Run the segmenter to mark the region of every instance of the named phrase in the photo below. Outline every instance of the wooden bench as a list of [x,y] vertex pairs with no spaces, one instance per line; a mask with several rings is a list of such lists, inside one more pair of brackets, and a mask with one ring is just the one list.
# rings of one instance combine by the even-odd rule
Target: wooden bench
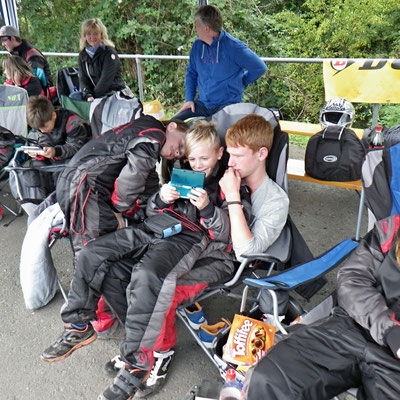
[[[361,180],[344,182],[330,181],[324,181],[313,178],[306,174],[305,169],[304,160],[289,159],[287,167],[287,178],[303,181],[338,187],[360,191],[360,199],[357,223],[355,239],[359,241],[360,235],[362,214],[364,202],[364,193]],[[300,122],[280,120],[280,125],[281,129],[289,134],[305,136],[311,137],[322,129],[319,124],[312,124]],[[358,129],[352,128],[356,134],[361,140],[364,130],[362,129]]]

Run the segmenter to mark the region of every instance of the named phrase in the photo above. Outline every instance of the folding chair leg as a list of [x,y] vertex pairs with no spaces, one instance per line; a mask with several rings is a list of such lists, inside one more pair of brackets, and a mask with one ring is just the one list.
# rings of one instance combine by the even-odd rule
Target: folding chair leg
[[360,195],[359,208],[358,212],[357,225],[356,229],[355,240],[358,241],[360,240],[360,235],[362,218],[363,208],[364,208],[365,194],[364,188],[362,188]]
[[11,208],[4,204],[5,203],[0,202],[0,206],[8,211],[13,215],[14,215],[14,218],[13,218],[7,223],[2,226],[7,227],[16,219],[16,218],[22,215],[22,209],[20,205],[19,208],[17,211],[12,210]]
[[287,332],[279,320],[278,309],[278,302],[276,292],[273,290],[268,290],[272,297],[273,303],[273,312],[275,325],[279,330],[282,334],[287,335]]
[[240,314],[243,314],[245,310],[247,299],[247,298],[249,287],[250,286],[246,285],[245,286],[243,290],[241,302],[240,307]]
[[57,278],[57,283],[64,299],[65,301],[66,303],[67,301],[67,296],[65,291],[58,277]]

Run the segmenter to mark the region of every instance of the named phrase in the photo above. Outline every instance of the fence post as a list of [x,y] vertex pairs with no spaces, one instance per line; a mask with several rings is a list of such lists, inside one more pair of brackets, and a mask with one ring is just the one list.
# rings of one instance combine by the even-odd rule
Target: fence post
[[144,102],[143,84],[142,77],[142,71],[141,62],[140,58],[136,57],[135,56],[137,67],[137,72],[138,84],[139,94],[139,98],[142,103]]
[[379,112],[379,108],[380,104],[373,104],[372,122],[371,126],[374,128],[377,126],[378,122]]

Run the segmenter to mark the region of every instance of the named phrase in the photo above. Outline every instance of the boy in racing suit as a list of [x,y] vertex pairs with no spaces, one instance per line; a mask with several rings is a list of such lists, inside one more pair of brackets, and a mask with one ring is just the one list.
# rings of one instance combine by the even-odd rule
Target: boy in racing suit
[[369,232],[339,271],[337,294],[338,305],[329,317],[311,325],[298,328],[293,333],[270,349],[266,355],[246,377],[245,391],[247,400],[266,399],[296,399],[319,400],[330,399],[352,387],[359,387],[357,399],[378,400],[376,399],[395,400],[399,398],[400,390],[400,215],[395,215],[377,222],[373,230]]
[[159,189],[159,182],[155,167],[160,157],[168,159],[179,158],[183,156],[183,144],[187,126],[180,121],[167,122],[165,127],[159,120],[147,115],[143,115],[136,120],[110,130],[95,138],[80,149],[70,161],[60,177],[57,186],[57,199],[64,214],[71,239],[71,243],[76,259],[83,246],[89,241],[123,226],[122,213],[127,212],[132,215],[145,205],[148,198]]

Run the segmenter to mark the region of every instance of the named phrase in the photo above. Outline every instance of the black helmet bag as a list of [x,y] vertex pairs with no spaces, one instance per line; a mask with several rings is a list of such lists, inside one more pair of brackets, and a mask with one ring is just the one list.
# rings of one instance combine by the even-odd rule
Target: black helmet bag
[[311,178],[328,181],[353,181],[361,179],[361,169],[365,156],[365,150],[360,140],[352,129],[339,126],[331,125],[311,137],[308,142],[305,155],[305,171]]

